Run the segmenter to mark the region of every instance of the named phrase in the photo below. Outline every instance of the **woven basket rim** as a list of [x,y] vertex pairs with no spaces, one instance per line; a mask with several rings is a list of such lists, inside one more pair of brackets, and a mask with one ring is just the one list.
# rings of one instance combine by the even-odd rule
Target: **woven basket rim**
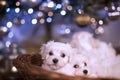
[[35,65],[33,65],[31,61],[32,61],[32,57],[35,56],[40,56],[40,54],[24,54],[17,57],[17,58],[13,60],[13,64],[18,70],[19,71],[32,77],[33,76],[35,78],[34,76],[41,77],[41,76],[47,78],[47,79],[50,78],[53,80],[53,79],[58,80],[117,80],[117,79],[103,78],[91,78],[80,76],[70,76],[54,72],[51,72],[43,69],[39,66]]

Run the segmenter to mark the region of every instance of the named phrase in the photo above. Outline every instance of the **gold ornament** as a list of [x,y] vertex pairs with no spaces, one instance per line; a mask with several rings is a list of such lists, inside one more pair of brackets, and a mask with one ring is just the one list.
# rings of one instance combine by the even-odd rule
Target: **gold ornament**
[[90,18],[87,14],[83,13],[78,15],[77,15],[75,19],[75,21],[77,25],[82,27],[88,25],[90,22]]
[[10,31],[6,28],[8,27],[2,26],[0,26],[0,36],[4,36],[8,34],[9,32]]

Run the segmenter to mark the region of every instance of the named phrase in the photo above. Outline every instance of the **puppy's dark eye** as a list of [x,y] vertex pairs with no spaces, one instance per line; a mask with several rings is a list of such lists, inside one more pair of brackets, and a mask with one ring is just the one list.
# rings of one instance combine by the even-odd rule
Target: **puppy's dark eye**
[[76,64],[72,67],[77,68],[79,68],[79,66],[80,65]]
[[84,62],[84,65],[87,66],[87,64],[88,63]]
[[49,52],[49,55],[53,55],[53,53],[51,52]]
[[63,54],[62,52],[61,57],[63,57],[64,59],[65,56],[64,52]]

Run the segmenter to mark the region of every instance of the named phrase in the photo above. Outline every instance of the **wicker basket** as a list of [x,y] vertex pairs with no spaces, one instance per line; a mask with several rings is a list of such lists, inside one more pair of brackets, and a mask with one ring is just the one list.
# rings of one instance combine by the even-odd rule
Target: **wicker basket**
[[23,54],[25,55],[18,56],[13,62],[14,66],[16,66],[18,70],[24,78],[24,80],[115,80],[117,79],[113,79],[105,78],[106,79],[100,78],[89,78],[85,77],[77,76],[74,77],[61,74],[53,72],[50,72],[45,70],[40,67],[42,63],[42,60],[40,55],[38,54]]

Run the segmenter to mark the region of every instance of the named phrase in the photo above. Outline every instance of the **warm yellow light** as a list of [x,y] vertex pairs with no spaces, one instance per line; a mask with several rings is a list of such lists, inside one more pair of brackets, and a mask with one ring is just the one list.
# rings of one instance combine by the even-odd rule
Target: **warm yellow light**
[[96,22],[95,18],[91,18],[91,22],[94,23]]
[[53,16],[53,12],[51,10],[49,13],[48,11],[48,16],[51,16],[49,17]]
[[106,6],[103,8],[106,10],[108,10],[108,7]]
[[20,6],[20,2],[16,2],[16,6]]
[[0,3],[3,7],[4,6],[6,5],[6,1],[0,1]]
[[45,19],[41,18],[39,22],[42,24],[45,23]]
[[67,6],[68,11],[69,10],[72,10],[72,6],[68,5],[70,6]]
[[16,67],[14,65],[12,68],[12,72],[17,72],[18,71]]

